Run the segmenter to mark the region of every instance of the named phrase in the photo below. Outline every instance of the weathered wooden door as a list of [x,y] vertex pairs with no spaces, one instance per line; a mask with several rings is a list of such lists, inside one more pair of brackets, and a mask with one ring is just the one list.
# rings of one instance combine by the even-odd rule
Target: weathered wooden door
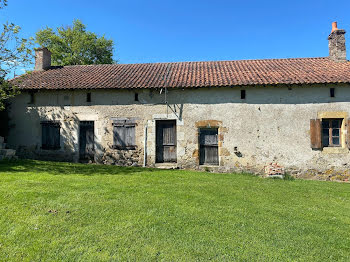
[[199,144],[200,142],[200,164],[202,165],[204,164],[217,165],[219,164],[218,151],[218,129],[216,128],[201,128],[200,131]]
[[177,140],[176,137],[176,121],[174,120],[160,120],[156,122],[156,162],[158,163],[169,162],[176,162],[177,160],[176,145]]
[[80,124],[79,146],[79,150],[80,160],[89,160],[93,161],[94,159],[94,122],[92,121],[81,121]]

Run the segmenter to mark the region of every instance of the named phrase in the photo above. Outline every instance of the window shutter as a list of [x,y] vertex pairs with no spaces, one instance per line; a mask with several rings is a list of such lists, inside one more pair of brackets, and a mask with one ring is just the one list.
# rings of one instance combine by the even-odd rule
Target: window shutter
[[126,125],[124,129],[125,131],[125,143],[127,147],[130,147],[135,145],[135,126],[131,125]]
[[49,149],[52,149],[54,146],[54,127],[52,125],[48,125],[47,127],[48,131],[48,138],[47,142],[48,140],[47,144]]
[[311,119],[310,122],[310,132],[311,148],[314,149],[320,149],[322,148],[321,137],[321,120],[319,119]]
[[60,127],[58,126],[52,126],[53,132],[53,148],[57,149],[60,148]]
[[348,119],[346,123],[346,131],[347,129],[346,140],[347,146],[350,150],[350,119]]
[[45,149],[59,149],[60,147],[60,123],[56,121],[43,121],[41,122],[42,130],[42,148]]
[[125,140],[124,127],[122,126],[114,126],[114,145],[118,147],[125,147]]
[[130,120],[115,120],[113,123],[114,129],[113,127],[114,141],[114,147],[118,149],[130,149],[135,146],[135,123]]
[[48,134],[47,134],[48,132],[47,127],[46,125],[42,125],[42,148],[47,148],[48,146]]

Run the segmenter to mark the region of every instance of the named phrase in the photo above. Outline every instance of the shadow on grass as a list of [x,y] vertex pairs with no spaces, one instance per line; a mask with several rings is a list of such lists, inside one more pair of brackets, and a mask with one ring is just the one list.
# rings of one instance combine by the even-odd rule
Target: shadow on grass
[[146,171],[149,172],[159,172],[160,170],[151,168],[131,167],[110,166],[93,164],[68,163],[64,162],[52,162],[32,160],[19,160],[15,161],[0,161],[0,172],[12,172],[16,173],[20,172],[37,173],[49,173],[55,175],[68,175],[72,174],[89,175],[124,175],[133,174]]

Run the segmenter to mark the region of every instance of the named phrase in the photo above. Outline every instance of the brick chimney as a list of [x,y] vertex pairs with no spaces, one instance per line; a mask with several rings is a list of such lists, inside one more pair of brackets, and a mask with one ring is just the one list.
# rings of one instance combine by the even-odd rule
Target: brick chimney
[[51,66],[51,52],[45,47],[41,47],[43,48],[36,48],[35,51],[35,66],[34,70],[36,71],[45,70],[49,69]]
[[346,58],[345,34],[345,30],[337,28],[337,22],[333,22],[332,25],[332,30],[329,36],[328,35],[329,47],[329,57],[330,59],[338,62],[342,62],[347,61]]

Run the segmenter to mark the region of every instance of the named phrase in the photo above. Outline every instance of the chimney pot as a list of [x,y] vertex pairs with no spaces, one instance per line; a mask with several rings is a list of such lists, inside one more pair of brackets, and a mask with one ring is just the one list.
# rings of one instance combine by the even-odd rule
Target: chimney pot
[[331,33],[332,33],[337,30],[338,30],[337,26],[337,22],[336,21],[332,23],[332,29]]
[[36,48],[35,51],[35,71],[46,70],[50,68],[51,66],[51,53],[46,47],[42,47],[40,48]]

